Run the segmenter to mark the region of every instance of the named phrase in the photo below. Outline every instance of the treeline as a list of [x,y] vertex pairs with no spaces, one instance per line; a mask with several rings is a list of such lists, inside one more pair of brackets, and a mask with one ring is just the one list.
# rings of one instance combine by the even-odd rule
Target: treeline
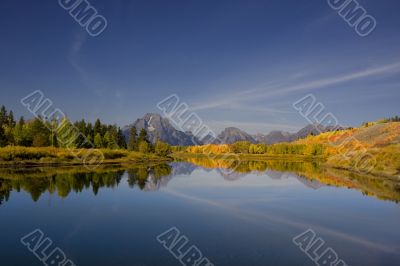
[[127,146],[128,150],[133,151],[138,151],[143,153],[154,152],[160,155],[166,156],[167,155],[172,152],[171,151],[171,147],[170,145],[166,143],[161,141],[157,141],[154,145],[148,140],[147,131],[143,129],[140,130],[139,134],[137,134],[137,130],[134,126],[130,129],[129,140]]
[[161,155],[167,155],[171,150],[169,145],[160,141],[154,145],[148,140],[147,133],[143,128],[138,134],[135,128],[132,129],[127,143],[120,126],[103,124],[98,118],[94,124],[81,120],[74,123],[65,118],[61,121],[48,121],[39,117],[27,121],[22,117],[17,121],[15,121],[13,112],[6,109],[4,105],[0,109],[0,147],[9,146],[40,147],[79,148],[127,149],[131,151],[137,151],[145,153],[154,152]]
[[229,144],[219,145],[212,144],[200,146],[194,146],[186,148],[186,152],[192,153],[209,154],[220,154],[229,153],[242,154],[275,155],[300,155],[319,156],[324,155],[325,150],[324,145],[320,144],[313,144],[309,145],[305,144],[283,143],[276,144],[272,145],[262,144],[253,144],[249,142],[245,141],[240,141],[233,144]]
[[400,122],[400,117],[398,116],[393,116],[395,117],[385,119],[386,122]]
[[376,124],[386,123],[395,122],[400,122],[400,117],[398,116],[393,116],[395,117],[385,118],[377,121],[371,122],[363,122],[362,125],[363,127],[367,127],[372,126]]

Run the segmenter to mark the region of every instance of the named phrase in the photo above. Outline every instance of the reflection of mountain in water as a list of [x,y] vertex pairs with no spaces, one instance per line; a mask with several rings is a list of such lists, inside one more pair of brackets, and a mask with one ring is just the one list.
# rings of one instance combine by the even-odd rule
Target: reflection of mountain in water
[[[288,172],[283,172],[272,170],[267,170],[264,172],[256,171],[251,173],[253,174],[260,175],[266,175],[270,178],[274,180],[281,180],[290,178],[294,178],[298,180],[305,186],[316,190],[324,186],[326,186],[325,185],[316,180],[307,179],[307,178]],[[249,173],[227,172],[223,171],[219,171],[224,180],[229,181],[236,181],[242,178],[245,178],[248,174]]]
[[223,180],[229,181],[231,182],[236,181],[248,175],[245,173],[234,172],[229,171],[229,172],[219,169],[219,171],[220,175],[225,179]]
[[182,175],[191,175],[193,171],[197,169],[199,167],[191,163],[183,162],[174,162],[169,165],[172,167],[172,174],[173,176]]
[[318,181],[313,179],[308,179],[304,177],[296,175],[297,180],[298,180],[305,186],[313,189],[316,190],[324,186],[326,186],[325,185]]
[[288,179],[288,173],[286,172],[277,171],[273,170],[267,170],[266,173],[270,178],[276,180],[280,180],[284,178]]

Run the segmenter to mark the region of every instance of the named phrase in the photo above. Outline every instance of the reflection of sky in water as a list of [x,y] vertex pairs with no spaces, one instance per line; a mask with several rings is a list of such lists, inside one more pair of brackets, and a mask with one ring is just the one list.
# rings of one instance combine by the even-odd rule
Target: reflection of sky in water
[[39,227],[57,243],[77,265],[180,265],[154,238],[174,225],[216,265],[313,265],[309,258],[292,244],[292,238],[309,228],[313,229],[350,265],[396,265],[400,258],[400,231],[398,227],[400,219],[400,210],[398,204],[364,196],[359,191],[335,187],[310,185],[298,176],[291,174],[277,178],[276,172],[269,174],[247,174],[233,181],[227,181],[217,171],[198,169],[166,178],[159,189],[141,191],[137,187],[129,188],[126,172],[116,188],[100,188],[96,197],[90,189],[77,193],[72,191],[64,200],[46,192],[34,203],[26,192],[13,192],[9,200],[0,207],[0,232],[3,240],[0,245],[0,254],[6,265],[41,265],[19,242],[19,237]]

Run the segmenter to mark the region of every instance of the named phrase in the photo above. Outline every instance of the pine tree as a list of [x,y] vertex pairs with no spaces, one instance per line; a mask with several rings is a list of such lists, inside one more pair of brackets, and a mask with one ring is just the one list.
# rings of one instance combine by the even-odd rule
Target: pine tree
[[94,136],[94,131],[92,123],[88,122],[86,127],[85,134],[87,138],[93,141],[95,134]]
[[47,128],[43,123],[43,122],[40,118],[36,118],[32,123],[31,127],[32,145],[35,147],[43,147],[50,146],[50,132]]
[[88,148],[87,145],[85,134],[84,135],[86,128],[86,122],[83,120],[77,122],[76,123],[75,121],[74,126],[78,131],[79,132],[76,138],[75,142],[75,146],[79,148]]
[[100,133],[97,133],[94,138],[94,144],[96,148],[102,148],[103,146],[103,140]]
[[152,151],[153,149],[153,148],[149,140],[148,139],[147,131],[145,129],[141,129],[139,135],[137,142],[138,144],[139,151],[142,152],[146,153]]
[[149,142],[149,140],[147,138],[147,131],[145,129],[141,129],[139,135],[138,139],[138,143],[142,142],[143,141],[147,142],[148,144]]
[[112,146],[112,138],[110,132],[107,131],[104,136],[103,141],[103,147],[108,148],[111,144]]
[[142,142],[139,142],[139,152],[144,153],[148,153],[150,151],[150,147],[148,142],[144,141],[140,141]]
[[12,111],[10,110],[8,117],[8,122],[7,120],[8,125],[12,128],[14,128],[14,127],[16,123],[14,119],[14,116]]
[[137,132],[135,127],[132,127],[130,130],[130,132],[128,144],[128,150],[132,151],[136,151],[138,149],[137,140]]
[[21,116],[18,122],[19,125],[24,126],[25,124],[25,120],[23,116]]
[[14,145],[15,143],[14,136],[13,132],[14,126],[8,125],[10,124],[6,124],[2,126],[4,127],[3,128],[5,136],[7,141],[7,145]]
[[75,148],[76,146],[75,141],[77,137],[78,133],[76,129],[72,124],[68,118],[64,118],[60,123],[60,124],[57,129],[57,133],[58,143],[60,147],[65,148]]
[[116,125],[111,125],[113,126],[109,126],[109,130],[111,138],[109,144],[108,143],[108,148],[113,149],[117,149],[119,148],[118,143],[118,130]]
[[7,119],[7,112],[5,106],[3,105],[0,109],[0,147],[2,147],[6,146],[8,141],[7,142],[7,137],[4,130],[4,126],[6,125]]
[[171,148],[169,144],[166,143],[161,141],[157,141],[155,145],[155,153],[162,156],[166,156],[171,152]]
[[102,136],[103,134],[102,129],[102,125],[100,120],[98,118],[95,122],[93,129],[94,135],[96,136],[99,132]]
[[[60,146],[58,144],[57,132],[56,131],[58,127],[58,121],[55,119],[53,119],[53,120],[46,123],[47,124],[47,128],[50,129],[50,144],[52,147],[56,147]],[[19,125],[21,121],[22,122],[21,120],[19,123]]]
[[29,138],[29,134],[27,126],[23,117],[21,117],[16,125],[13,130],[13,133],[15,145],[22,146],[31,146],[32,142],[33,141]]
[[7,145],[7,139],[5,135],[3,127],[0,124],[0,147],[3,147]]
[[118,148],[117,141],[117,134],[118,134],[114,127],[110,127],[109,132],[108,130],[104,136],[104,146],[109,149],[116,149]]
[[7,111],[4,105],[2,107],[1,105],[0,112],[0,126],[2,126],[7,123],[8,118],[7,113]]
[[118,129],[117,140],[117,144],[120,149],[125,149],[127,148],[127,144],[125,138],[125,136],[124,136],[122,131],[119,127]]

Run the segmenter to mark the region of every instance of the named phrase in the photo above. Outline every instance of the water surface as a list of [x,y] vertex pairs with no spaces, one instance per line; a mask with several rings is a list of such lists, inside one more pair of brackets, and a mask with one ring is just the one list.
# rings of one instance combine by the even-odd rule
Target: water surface
[[1,265],[43,265],[20,241],[21,237],[37,228],[41,230],[77,265],[183,265],[157,241],[156,237],[171,227],[175,227],[215,265],[316,265],[291,240],[309,228],[313,230],[326,242],[323,248],[331,247],[349,265],[397,265],[400,260],[400,186],[398,181],[354,174],[342,171],[321,168],[318,163],[272,161],[268,162],[245,162],[233,169],[226,169],[223,161],[193,159],[188,162],[176,162],[170,164],[99,168],[95,173],[79,168],[54,168],[0,169],[0,249]]

